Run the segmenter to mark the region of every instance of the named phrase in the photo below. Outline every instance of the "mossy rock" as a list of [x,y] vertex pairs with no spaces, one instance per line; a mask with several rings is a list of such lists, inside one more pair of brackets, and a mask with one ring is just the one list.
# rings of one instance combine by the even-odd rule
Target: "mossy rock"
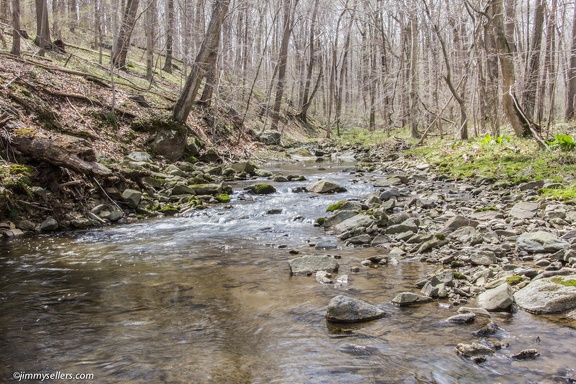
[[138,119],[133,122],[131,126],[132,129],[139,132],[155,133],[167,130],[177,131],[184,136],[187,132],[186,126],[180,123],[173,120],[168,116],[164,116],[160,117],[156,116],[148,119]]
[[216,200],[221,203],[229,203],[230,201],[231,200],[229,195],[227,194],[221,194],[217,196],[216,195]]
[[255,194],[259,195],[266,194],[270,194],[276,192],[276,191],[275,187],[269,184],[263,183],[259,183],[253,185],[246,188],[245,189],[250,191]]
[[340,209],[345,205],[347,201],[346,200],[342,200],[330,205],[329,205],[325,212],[333,212]]
[[173,215],[179,212],[179,209],[177,205],[175,204],[170,203],[161,207],[158,211],[159,212],[168,215]]
[[513,276],[509,276],[506,278],[506,282],[511,286],[517,285],[518,284],[525,280],[524,279],[522,276],[518,275],[511,275]]

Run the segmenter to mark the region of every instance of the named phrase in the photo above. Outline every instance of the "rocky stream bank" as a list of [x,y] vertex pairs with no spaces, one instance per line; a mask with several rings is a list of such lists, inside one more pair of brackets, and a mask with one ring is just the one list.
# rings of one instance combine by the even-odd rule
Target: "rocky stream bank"
[[[338,146],[326,144],[313,147],[282,150],[276,161],[355,159],[359,164],[346,170],[352,182],[370,184],[378,191],[358,200],[338,200],[338,193],[344,188],[329,180],[311,181],[300,175],[274,174],[266,170],[263,160],[222,163],[216,155],[212,162],[161,164],[143,152],[134,152],[118,163],[104,165],[112,171],[106,178],[78,179],[57,185],[33,186],[28,193],[15,197],[21,209],[12,221],[4,220],[0,229],[5,237],[16,237],[28,233],[44,233],[73,228],[81,229],[118,223],[129,223],[144,218],[167,215],[184,215],[216,205],[231,207],[232,184],[241,182],[249,186],[235,192],[244,195],[274,193],[277,183],[299,180],[303,183],[294,192],[312,194],[333,194],[335,203],[327,207],[326,217],[317,218],[316,225],[324,227],[330,239],[316,244],[316,248],[332,254],[340,247],[374,247],[383,251],[345,271],[339,268],[338,258],[332,255],[295,255],[290,264],[292,274],[315,275],[319,284],[333,284],[335,288],[345,287],[353,276],[367,268],[384,268],[388,263],[421,262],[437,265],[437,271],[416,284],[413,290],[389,298],[397,306],[412,306],[435,301],[444,308],[453,308],[455,314],[445,320],[453,324],[478,324],[474,334],[478,342],[457,344],[456,352],[480,364],[498,349],[507,347],[500,337],[506,326],[499,321],[521,310],[536,314],[553,314],[573,325],[576,319],[576,212],[571,204],[539,198],[539,188],[554,186],[540,180],[509,187],[482,179],[462,181],[439,174],[429,165],[418,159],[401,156],[400,151],[372,152],[361,146]],[[385,316],[383,308],[344,295],[337,295],[328,306],[325,318],[334,323],[372,320]],[[539,353],[535,348],[517,351],[510,347],[509,357],[515,359],[537,358]],[[568,374],[561,379],[568,383],[573,379]]]

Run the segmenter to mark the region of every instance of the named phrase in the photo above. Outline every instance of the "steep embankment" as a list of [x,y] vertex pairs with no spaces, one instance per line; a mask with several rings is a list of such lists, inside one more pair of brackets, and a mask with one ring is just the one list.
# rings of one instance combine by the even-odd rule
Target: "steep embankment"
[[[223,177],[231,177],[246,170],[239,167],[223,176],[221,167],[202,167],[202,163],[219,163],[248,158],[260,144],[250,125],[240,120],[239,113],[229,108],[214,108],[196,107],[186,127],[179,126],[170,120],[170,111],[177,97],[176,86],[160,76],[154,81],[155,86],[145,87],[146,81],[134,71],[117,74],[112,82],[104,67],[88,71],[77,54],[54,55],[50,59],[30,58],[16,58],[3,53],[0,71],[0,201],[0,226],[7,235],[18,235],[22,231],[50,230],[73,227],[81,228],[125,219],[127,213],[133,213],[133,217],[160,212],[173,212],[180,201],[169,196],[180,194],[197,195],[190,191],[173,191],[175,186],[184,187],[199,184],[219,184]],[[135,204],[135,197],[149,199],[149,205]],[[223,192],[221,185],[209,193],[218,196]],[[195,198],[187,202],[194,206],[201,204],[203,200]],[[68,69],[69,60],[77,64],[75,69]],[[179,160],[178,167],[169,166]],[[91,62],[90,70],[98,66]]]

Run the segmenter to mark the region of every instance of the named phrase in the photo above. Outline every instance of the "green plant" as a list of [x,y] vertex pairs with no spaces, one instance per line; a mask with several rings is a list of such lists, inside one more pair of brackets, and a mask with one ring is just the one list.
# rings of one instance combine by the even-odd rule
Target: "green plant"
[[576,147],[576,142],[570,135],[564,134],[559,134],[554,136],[554,140],[548,142],[551,148],[558,148],[562,151],[568,152],[574,150]]

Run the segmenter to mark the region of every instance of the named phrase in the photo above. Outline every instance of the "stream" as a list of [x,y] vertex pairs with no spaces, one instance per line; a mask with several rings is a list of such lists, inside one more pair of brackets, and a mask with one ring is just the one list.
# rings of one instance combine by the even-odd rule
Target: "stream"
[[[505,330],[496,337],[510,345],[477,364],[456,354],[455,345],[481,340],[471,334],[482,326],[478,324],[455,325],[444,321],[458,310],[438,301],[414,307],[395,307],[389,302],[398,293],[406,291],[418,292],[415,283],[440,266],[399,259],[377,268],[361,267],[360,272],[349,271],[369,256],[382,254],[384,248],[349,248],[340,243],[337,250],[316,250],[313,245],[330,236],[323,229],[312,226],[317,217],[325,216],[326,206],[339,200],[364,197],[375,190],[365,177],[357,177],[349,172],[352,167],[338,164],[310,165],[273,165],[267,168],[274,172],[305,175],[309,182],[276,183],[277,193],[265,196],[247,195],[242,190],[247,183],[235,183],[230,209],[221,206],[193,212],[190,216],[157,219],[87,231],[18,239],[0,244],[0,382],[17,382],[19,373],[52,373],[93,374],[92,382],[109,383],[554,383],[556,377],[573,375],[575,364],[576,331],[560,316],[535,316],[522,311],[492,315],[495,322]],[[359,324],[328,324],[324,317],[329,300],[340,293],[384,306],[387,315],[383,319]],[[349,282],[340,286],[322,285],[312,276],[290,276],[287,260],[307,254],[329,254],[339,257],[340,273],[349,275]],[[327,178],[347,187],[348,192],[330,196],[292,192],[318,178]],[[509,356],[526,348],[537,348],[541,355],[537,359],[513,360]]]

